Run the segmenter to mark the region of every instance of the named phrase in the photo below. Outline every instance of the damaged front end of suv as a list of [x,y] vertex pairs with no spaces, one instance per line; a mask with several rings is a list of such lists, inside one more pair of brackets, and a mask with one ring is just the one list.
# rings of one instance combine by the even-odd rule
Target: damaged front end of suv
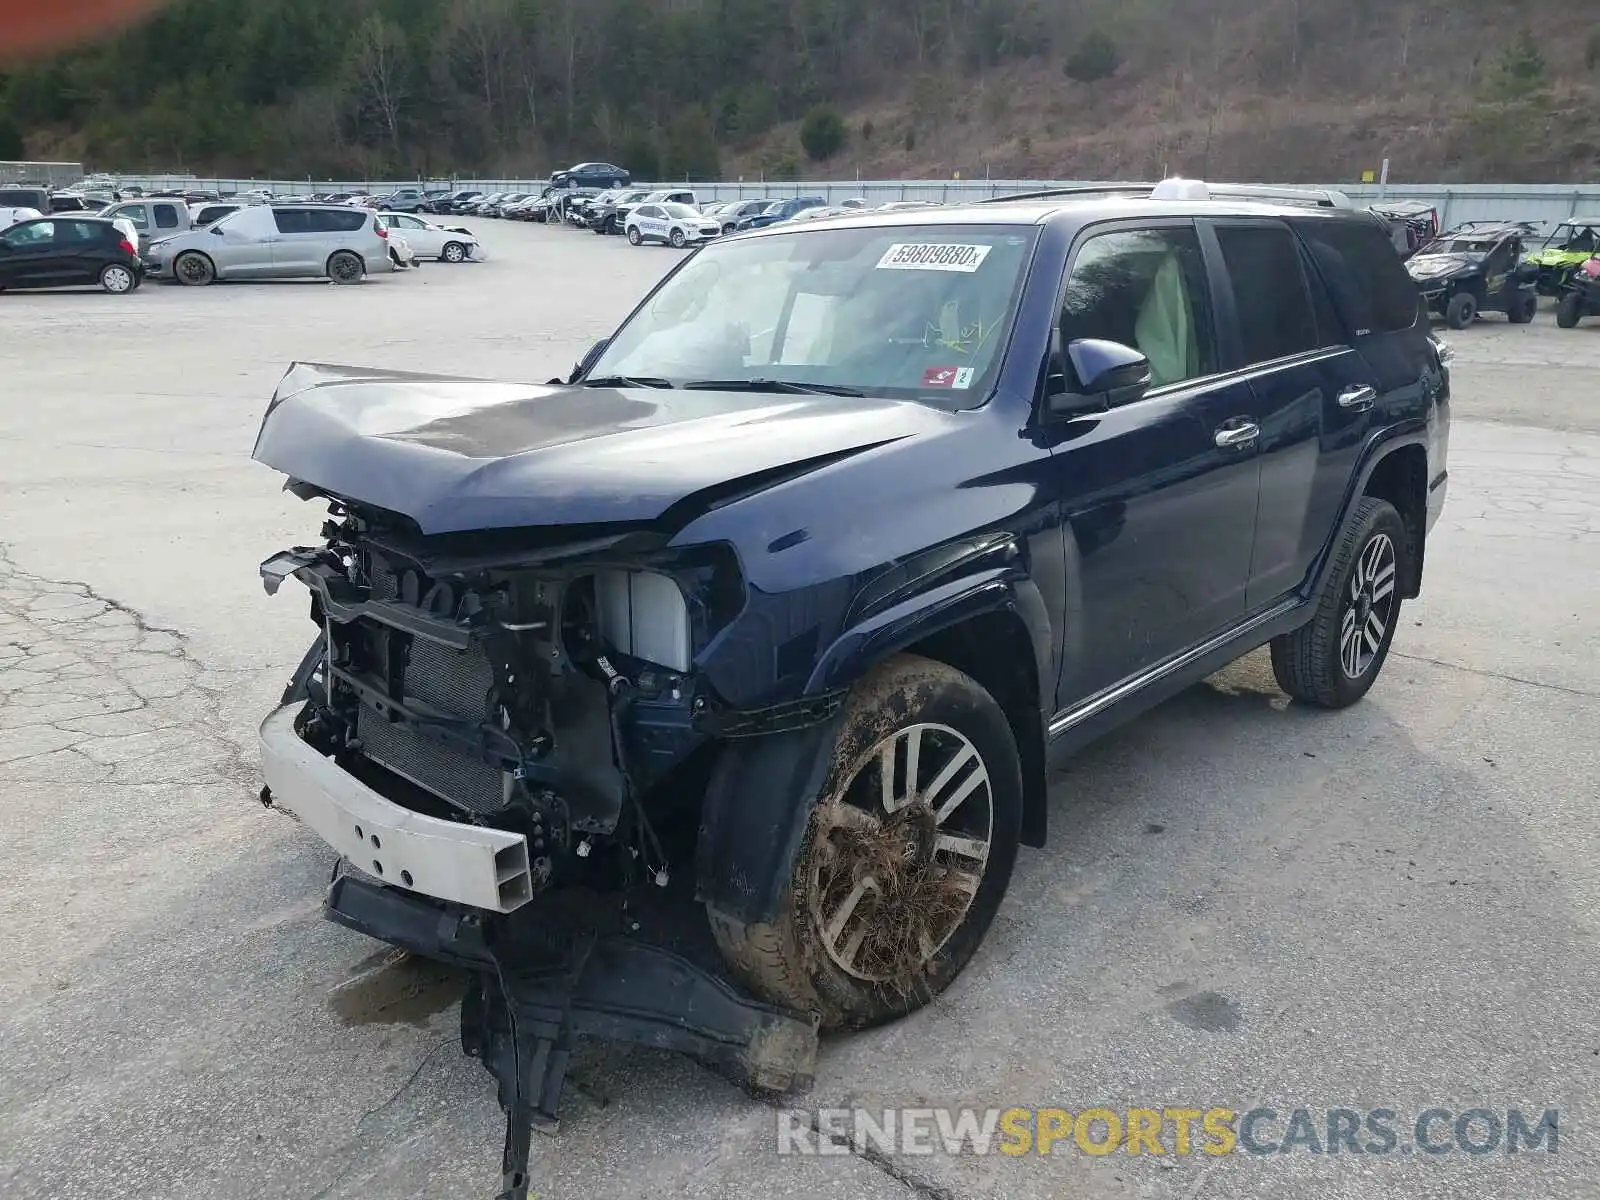
[[328,511],[318,542],[278,552],[260,566],[268,592],[304,584],[317,637],[260,733],[266,803],[296,816],[339,855],[325,910],[338,923],[471,973],[461,1015],[463,1048],[491,1069],[508,1113],[504,1194],[524,1192],[531,1129],[554,1123],[573,1039],[583,1034],[687,1051],[762,1091],[787,1091],[810,1081],[819,1030],[867,1026],[910,1012],[944,989],[972,957],[1000,906],[1019,845],[1043,838],[1044,702],[1057,677],[1050,611],[1033,571],[1058,579],[1063,547],[1034,443],[1018,438],[1016,416],[982,404],[996,385],[1038,229],[982,216],[925,246],[892,221],[755,236],[686,259],[564,383],[534,385],[297,363],[284,377],[264,416],[252,456]]

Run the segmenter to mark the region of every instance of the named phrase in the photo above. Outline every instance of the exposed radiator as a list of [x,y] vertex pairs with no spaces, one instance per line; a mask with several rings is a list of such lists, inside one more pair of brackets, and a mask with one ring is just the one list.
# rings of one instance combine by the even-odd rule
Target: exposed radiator
[[457,807],[476,814],[491,814],[506,807],[506,774],[464,751],[422,736],[404,725],[391,722],[364,704],[360,708],[357,733],[366,757]]

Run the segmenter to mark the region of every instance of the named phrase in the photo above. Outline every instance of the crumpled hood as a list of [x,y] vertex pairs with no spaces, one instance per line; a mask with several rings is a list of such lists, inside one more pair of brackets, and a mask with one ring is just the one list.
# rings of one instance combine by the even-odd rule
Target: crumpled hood
[[948,427],[954,416],[918,403],[886,399],[687,390],[607,389],[503,383],[458,377],[297,363],[284,375],[261,423],[252,458],[331,495],[402,513],[428,534],[524,526],[651,521],[699,492],[734,490],[891,441]]

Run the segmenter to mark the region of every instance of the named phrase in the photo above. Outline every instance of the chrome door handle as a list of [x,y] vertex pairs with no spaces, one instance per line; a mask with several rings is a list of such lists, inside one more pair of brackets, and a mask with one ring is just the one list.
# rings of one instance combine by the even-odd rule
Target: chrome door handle
[[1255,441],[1259,436],[1259,426],[1252,423],[1225,426],[1216,430],[1214,437],[1215,444],[1220,448],[1229,448],[1244,445]]
[[1372,408],[1377,397],[1377,392],[1373,387],[1365,385],[1354,385],[1339,393],[1338,403],[1341,408],[1358,412],[1366,411]]

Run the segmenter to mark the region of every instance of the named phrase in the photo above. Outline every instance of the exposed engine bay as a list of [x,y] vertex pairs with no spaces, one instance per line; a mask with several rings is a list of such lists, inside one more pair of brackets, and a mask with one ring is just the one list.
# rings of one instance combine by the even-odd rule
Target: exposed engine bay
[[[690,671],[695,650],[740,611],[741,585],[732,553],[673,550],[669,562],[655,536],[634,532],[539,544],[519,534],[514,551],[490,537],[422,538],[401,517],[333,500],[320,545],[281,552],[260,567],[269,593],[291,576],[308,586],[318,635],[263,733],[264,801],[299,816],[342,854],[325,906],[331,920],[475,973],[462,1009],[462,1047],[494,1074],[507,1118],[502,1197],[525,1196],[531,1132],[557,1123],[561,1089],[576,1035],[584,1033],[682,1049],[762,1087],[781,1091],[809,1081],[817,1021],[745,998],[715,973],[638,934],[626,897],[666,889],[671,879],[659,823],[698,812],[703,788],[669,786],[695,764],[697,751],[739,722]],[[590,895],[625,897],[611,927]],[[577,894],[581,917],[533,902]]]
[[614,865],[624,886],[639,875],[664,886],[669,872],[645,802],[650,792],[706,740],[693,718],[712,709],[689,672],[693,647],[737,610],[739,584],[732,558],[709,553],[698,566],[675,554],[670,575],[638,547],[581,545],[582,558],[571,562],[572,545],[526,552],[537,566],[422,551],[391,524],[335,501],[322,547],[284,552],[262,566],[270,586],[290,572],[312,588],[312,616],[323,632],[296,729],[304,740],[398,804],[433,816],[521,833],[528,842],[527,873],[505,881],[502,908],[507,912],[570,872],[591,880],[596,866]]

